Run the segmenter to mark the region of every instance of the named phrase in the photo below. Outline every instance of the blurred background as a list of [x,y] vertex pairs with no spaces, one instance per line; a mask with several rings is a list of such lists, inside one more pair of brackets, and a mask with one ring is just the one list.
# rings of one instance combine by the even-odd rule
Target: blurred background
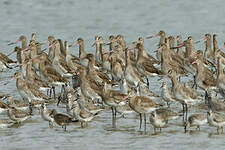
[[[181,34],[185,38],[191,34],[196,40],[204,36],[205,33],[217,33],[219,37],[219,40],[223,38],[225,33],[224,27],[225,23],[224,17],[225,11],[225,2],[222,0],[206,0],[202,1],[190,0],[186,1],[176,0],[144,0],[140,1],[134,0],[115,0],[111,1],[105,0],[51,0],[28,0],[24,1],[16,0],[0,0],[0,23],[1,33],[0,37],[1,48],[8,49],[8,48],[4,42],[8,40],[14,40],[23,34],[29,37],[33,31],[38,34],[38,39],[42,40],[46,39],[48,35],[53,35],[57,38],[61,38],[65,40],[72,41],[82,36],[86,42],[87,50],[90,51],[90,45],[93,43],[95,35],[100,35],[106,38],[112,34],[122,34],[129,43],[135,40],[140,36],[147,37],[145,36],[154,34],[160,30],[165,30],[168,35],[174,35]],[[154,40],[148,40],[145,45],[152,49],[151,44],[156,43]]]

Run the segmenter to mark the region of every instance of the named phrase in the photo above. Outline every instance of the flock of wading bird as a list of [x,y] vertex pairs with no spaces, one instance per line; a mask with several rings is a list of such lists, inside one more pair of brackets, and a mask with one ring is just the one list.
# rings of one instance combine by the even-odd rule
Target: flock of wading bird
[[[181,35],[177,35],[176,39],[172,36],[167,37],[165,31],[161,31],[157,34],[146,38],[147,39],[158,37],[160,38],[156,55],[157,59],[147,52],[144,46],[144,38],[140,37],[128,47],[124,38],[121,34],[116,36],[111,35],[106,43],[101,36],[95,36],[95,41],[92,47],[96,47],[95,55],[91,53],[87,53],[85,49],[84,40],[80,37],[74,42],[70,44],[66,41],[49,36],[46,42],[37,42],[35,33],[32,34],[29,44],[27,46],[27,38],[21,35],[18,40],[7,45],[11,45],[21,42],[22,46],[16,46],[13,52],[7,55],[0,53],[0,66],[2,71],[19,67],[20,68],[9,81],[3,85],[7,85],[11,80],[15,79],[17,90],[23,100],[17,100],[10,94],[1,93],[0,109],[0,113],[7,112],[8,116],[12,121],[5,119],[0,119],[0,126],[7,127],[15,123],[19,124],[24,121],[32,117],[34,109],[39,109],[39,112],[44,120],[49,122],[49,127],[53,128],[54,122],[66,130],[66,126],[74,122],[80,122],[82,127],[87,127],[89,122],[97,115],[111,108],[112,112],[112,126],[116,128],[116,114],[119,113],[123,116],[131,113],[138,113],[140,120],[140,131],[142,126],[142,121],[144,118],[144,131],[146,131],[146,118],[149,118],[150,122],[154,128],[154,133],[158,129],[168,127],[168,121],[183,117],[182,125],[185,131],[189,128],[193,126],[200,130],[201,125],[208,124],[217,128],[217,134],[222,133],[225,122],[225,104],[224,100],[225,92],[225,74],[224,70],[225,60],[225,54],[219,47],[217,41],[217,36],[215,33],[212,40],[210,34],[205,34],[203,38],[196,42],[191,35],[183,42]],[[154,94],[149,88],[151,84],[151,78],[158,75],[160,81],[163,78],[169,78],[172,83],[170,88],[166,82],[162,82],[161,95]],[[48,105],[66,105],[66,113],[59,113],[54,109],[50,109]],[[194,82],[180,83],[181,77],[192,75]],[[205,41],[205,51],[195,49],[195,44]],[[178,103],[182,105],[183,111],[170,108],[171,104]],[[76,49],[75,45],[79,45],[79,56],[72,55],[69,49]],[[8,56],[14,53],[17,53],[17,61],[10,60]],[[40,47],[46,43],[50,45],[44,49]],[[55,87],[60,87],[58,95],[56,92]],[[193,112],[194,108],[201,111],[197,113]],[[191,115],[187,115],[191,108],[192,110]],[[109,51],[106,50],[105,46],[109,46]],[[202,89],[197,91],[197,88]]]

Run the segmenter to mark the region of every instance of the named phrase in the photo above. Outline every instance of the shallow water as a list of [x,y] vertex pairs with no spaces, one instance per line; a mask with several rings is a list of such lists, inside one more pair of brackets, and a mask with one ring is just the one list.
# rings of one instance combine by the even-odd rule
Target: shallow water
[[[219,38],[219,44],[222,46],[225,34],[225,22],[224,18],[225,10],[224,0],[209,0],[201,1],[191,0],[187,1],[173,0],[144,0],[140,1],[132,0],[126,1],[116,0],[112,1],[100,0],[87,1],[69,0],[64,1],[58,0],[51,1],[41,0],[20,1],[16,0],[0,0],[0,26],[1,30],[0,37],[1,52],[8,53],[13,50],[14,46],[7,46],[7,42],[15,40],[23,34],[29,37],[32,32],[36,32],[39,41],[45,40],[49,35],[53,35],[57,38],[61,38],[70,42],[80,37],[84,38],[87,51],[94,52],[95,48],[91,48],[95,35],[101,35],[106,38],[112,34],[123,34],[129,44],[140,36],[145,37],[156,33],[163,28],[169,35],[181,34],[185,40],[191,34],[196,40],[203,37],[205,33],[217,33]],[[168,128],[164,129],[162,133],[154,135],[153,129],[149,123],[147,126],[147,134],[138,131],[139,120],[133,115],[128,115],[126,119],[117,119],[117,128],[113,129],[111,123],[111,112],[107,111],[102,113],[91,122],[88,128],[82,129],[79,124],[69,125],[66,133],[59,127],[49,128],[48,123],[43,121],[38,113],[33,117],[20,126],[16,126],[9,128],[0,129],[0,150],[27,149],[96,149],[172,149],[178,150],[195,149],[224,149],[224,143],[225,135],[216,135],[216,129],[206,125],[202,127],[200,133],[194,130],[185,134],[181,125],[181,119],[173,122]],[[14,81],[6,86],[1,86],[0,91],[10,93],[19,98]],[[150,40],[145,40],[145,46],[151,52],[157,48],[158,38]],[[5,73],[0,73],[0,84],[4,83],[16,70]],[[155,92],[159,93],[159,83],[154,77],[151,81],[151,87]],[[71,48],[72,53],[76,54],[79,48]],[[196,49],[204,49],[204,44],[199,44]],[[1,115],[4,119],[7,115]],[[15,59],[15,55],[10,57]],[[65,109],[58,109],[62,111]],[[177,106],[181,109],[180,105]]]

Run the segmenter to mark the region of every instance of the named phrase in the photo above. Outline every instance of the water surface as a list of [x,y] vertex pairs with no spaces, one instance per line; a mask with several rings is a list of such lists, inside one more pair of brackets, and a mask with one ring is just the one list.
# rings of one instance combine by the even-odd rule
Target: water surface
[[[0,3],[0,27],[1,31],[0,36],[0,51],[7,54],[13,50],[14,46],[7,46],[8,41],[15,40],[22,34],[30,37],[32,32],[37,33],[37,38],[41,41],[46,39],[49,35],[53,35],[58,38],[71,42],[80,37],[84,38],[86,50],[93,53],[95,49],[90,46],[94,41],[95,35],[101,35],[106,39],[112,34],[122,34],[129,44],[140,36],[145,37],[156,33],[162,29],[166,31],[168,35],[175,35],[180,34],[185,38],[191,35],[196,39],[203,37],[205,33],[214,33],[218,34],[220,47],[223,43],[225,34],[225,22],[224,18],[225,10],[224,0],[206,0],[202,1],[190,0],[186,1],[176,0],[144,0],[140,1],[134,0],[116,0],[112,1],[102,0],[64,0],[56,0],[52,1],[40,0],[21,1],[17,0],[2,0]],[[135,115],[130,115],[125,119],[118,119],[116,129],[112,129],[111,120],[111,112],[107,111],[102,113],[90,123],[88,128],[82,129],[79,124],[75,124],[68,127],[68,131],[64,132],[60,127],[48,128],[48,123],[43,121],[38,113],[31,119],[27,121],[19,127],[0,129],[0,149],[5,150],[22,149],[20,150],[36,149],[65,149],[132,149],[171,149],[175,150],[202,149],[224,149],[224,145],[225,135],[215,135],[217,129],[207,126],[203,126],[200,132],[193,131],[185,134],[181,125],[181,119],[173,122],[168,128],[164,129],[162,133],[154,135],[153,129],[149,123],[147,126],[147,134],[138,131],[139,122]],[[1,86],[0,91],[10,93],[19,98],[14,81],[6,86]],[[156,50],[158,39],[153,39],[145,41],[145,47],[154,55],[151,51]],[[4,83],[13,74],[15,70],[7,73],[0,73],[0,83]],[[159,83],[154,77],[151,81],[151,89],[159,93]],[[78,48],[71,48],[72,53],[77,54]],[[196,49],[205,49],[204,44],[200,44]],[[1,115],[4,119],[7,115]],[[10,57],[15,59],[15,55]],[[177,108],[181,109],[180,104]],[[58,109],[62,111],[65,109]]]

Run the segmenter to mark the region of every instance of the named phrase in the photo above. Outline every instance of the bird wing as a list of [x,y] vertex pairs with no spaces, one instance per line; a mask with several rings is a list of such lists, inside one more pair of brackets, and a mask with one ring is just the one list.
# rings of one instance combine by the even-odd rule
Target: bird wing
[[89,112],[85,110],[81,110],[80,115],[80,117],[85,119],[86,118],[92,117],[92,113]]
[[146,70],[148,72],[153,73],[160,74],[158,75],[163,75],[163,72],[160,70],[156,68],[150,63],[148,62],[150,61],[145,61],[141,63],[141,64],[145,71]]
[[16,63],[16,61],[14,61],[8,58],[5,54],[1,53],[0,52],[0,56],[1,60],[3,60],[8,63]]
[[214,116],[213,121],[217,122],[218,123],[225,122],[225,116],[223,114],[215,113],[215,118]]

